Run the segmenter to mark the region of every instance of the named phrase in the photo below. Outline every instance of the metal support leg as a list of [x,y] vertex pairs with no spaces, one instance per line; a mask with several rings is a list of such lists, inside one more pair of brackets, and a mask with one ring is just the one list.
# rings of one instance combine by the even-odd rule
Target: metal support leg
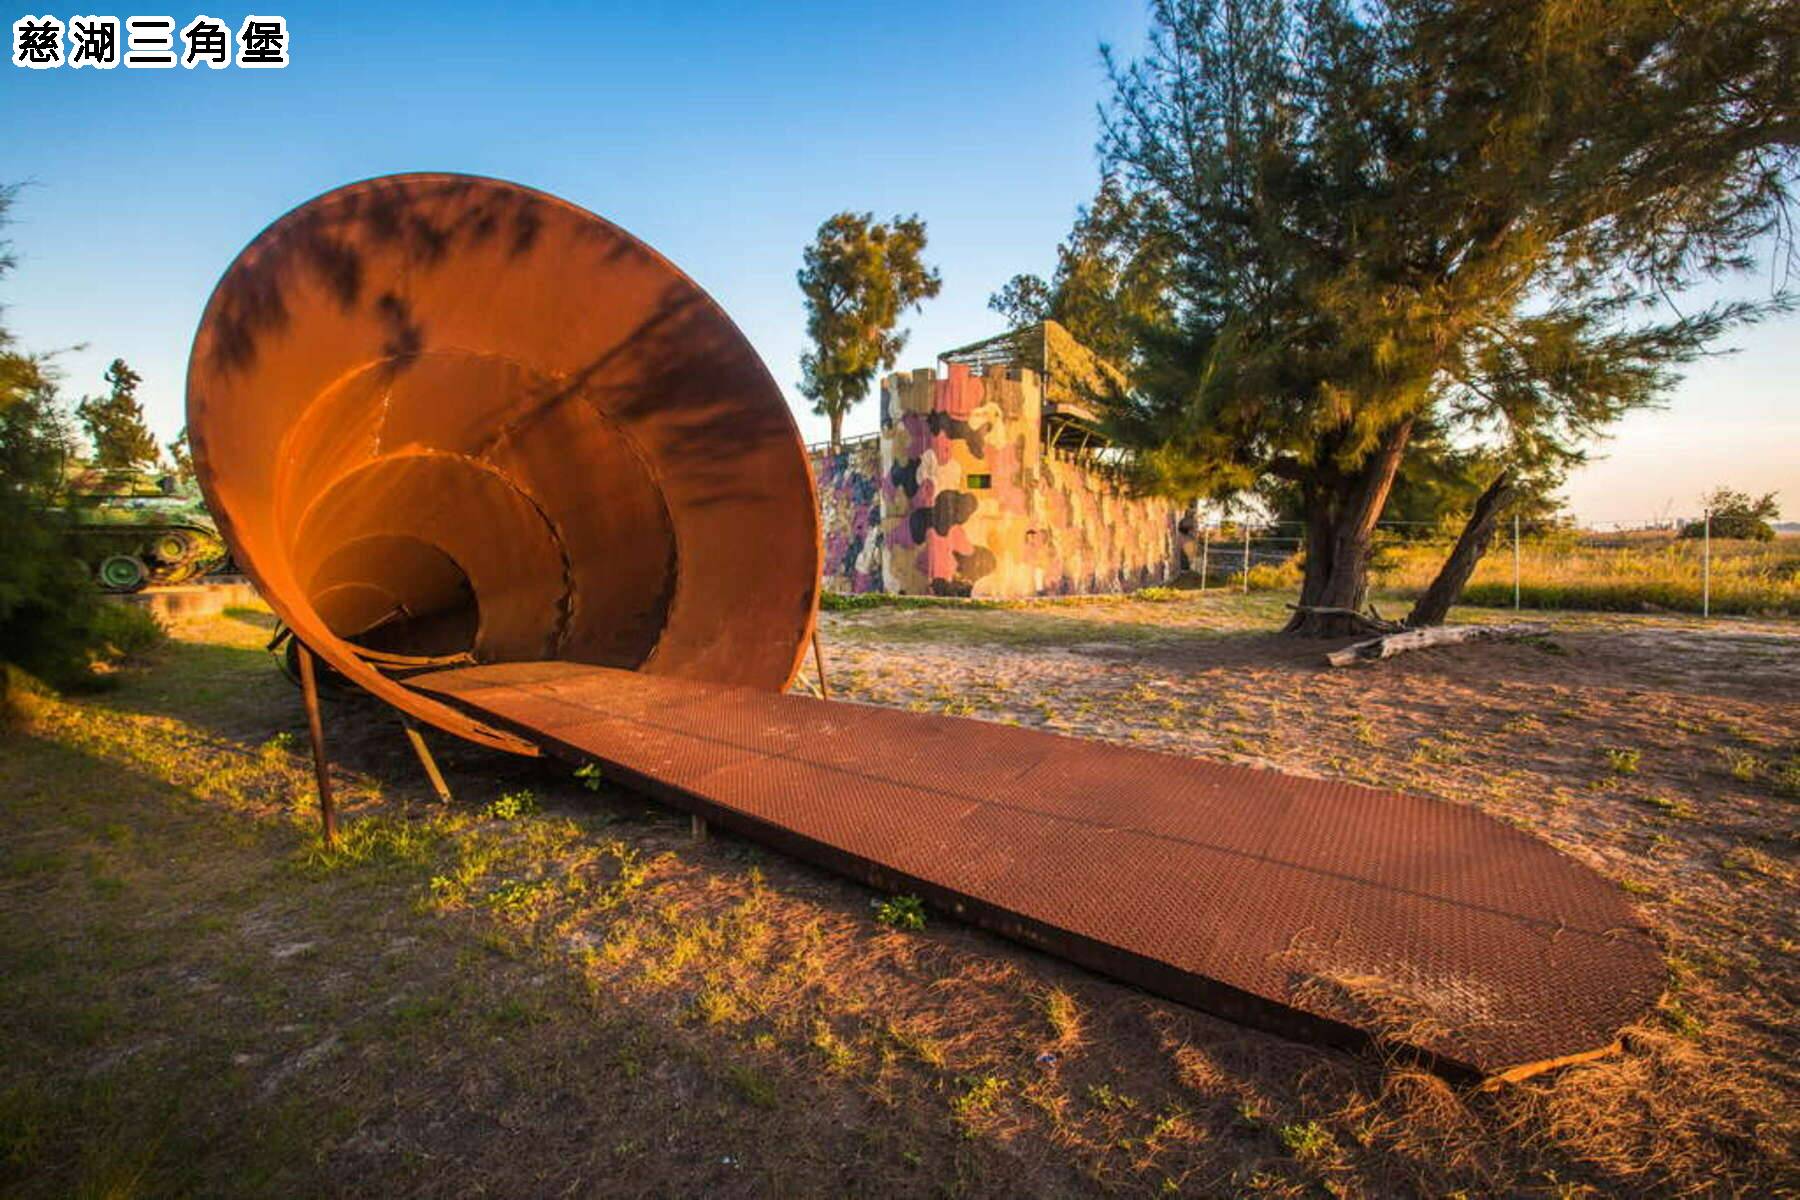
[[416,721],[409,716],[403,715],[401,719],[407,738],[440,802],[449,803],[452,799],[452,795],[441,773]]
[[812,645],[821,698],[829,700],[829,696],[822,654],[821,643],[816,623],[812,633]]
[[336,815],[322,730],[322,723],[313,656],[304,644],[296,642],[297,655],[303,695],[309,726],[321,820],[321,833],[324,846],[328,849],[335,849],[337,837]]
[[697,843],[706,841],[708,833],[708,827],[705,819],[697,815],[690,815],[690,828],[691,840]]

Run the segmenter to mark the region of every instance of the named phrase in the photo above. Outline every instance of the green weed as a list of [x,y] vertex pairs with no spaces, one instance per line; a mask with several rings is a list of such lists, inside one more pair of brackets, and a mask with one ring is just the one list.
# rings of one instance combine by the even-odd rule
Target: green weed
[[484,815],[490,818],[505,821],[512,821],[532,814],[538,811],[538,804],[534,793],[527,789],[504,793],[485,807]]
[[871,900],[875,921],[899,930],[920,931],[926,927],[926,919],[923,901],[915,895],[901,895],[882,900]]
[[1305,1160],[1322,1156],[1335,1147],[1335,1140],[1329,1131],[1315,1121],[1308,1121],[1300,1123],[1284,1124],[1278,1130],[1278,1136],[1284,1147],[1297,1158]]
[[1603,749],[1603,754],[1610,770],[1615,774],[1624,775],[1634,775],[1638,773],[1641,761],[1641,751],[1631,748],[1607,747]]

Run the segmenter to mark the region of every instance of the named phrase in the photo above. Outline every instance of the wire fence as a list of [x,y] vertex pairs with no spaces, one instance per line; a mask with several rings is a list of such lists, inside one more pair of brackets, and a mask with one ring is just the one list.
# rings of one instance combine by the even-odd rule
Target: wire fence
[[[1687,519],[1611,523],[1580,528],[1533,528],[1516,521],[1499,529],[1470,579],[1463,603],[1490,607],[1692,613],[1698,615],[1800,615],[1800,535],[1761,540],[1716,537],[1709,514]],[[1200,588],[1300,592],[1304,527],[1302,522],[1249,519],[1204,521],[1182,540],[1189,581]],[[1377,529],[1371,574],[1374,591],[1408,599],[1428,587],[1455,544],[1457,531],[1422,522],[1381,522]]]

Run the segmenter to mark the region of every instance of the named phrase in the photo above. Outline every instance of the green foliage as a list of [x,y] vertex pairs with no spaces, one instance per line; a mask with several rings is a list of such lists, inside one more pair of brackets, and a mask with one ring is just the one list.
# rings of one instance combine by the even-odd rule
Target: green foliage
[[1304,604],[1358,607],[1366,588],[1369,536],[1416,434],[1477,441],[1518,472],[1553,476],[1581,458],[1584,444],[1626,412],[1655,402],[1685,364],[1728,328],[1793,305],[1788,293],[1655,321],[1647,304],[1701,280],[1749,267],[1749,245],[1784,228],[1795,164],[1787,26],[1764,0],[1704,0],[1693,6],[1468,0],[1308,0],[1154,0],[1151,47],[1137,62],[1108,61],[1114,88],[1101,139],[1104,161],[1138,214],[1126,229],[1134,245],[1169,246],[1170,322],[1142,331],[1129,391],[1110,398],[1111,433],[1135,451],[1141,485],[1179,496],[1251,489],[1272,476],[1294,487],[1309,525]]
[[1131,364],[1146,332],[1167,324],[1169,317],[1168,285],[1173,249],[1160,213],[1153,209],[1154,201],[1147,193],[1126,191],[1115,177],[1106,177],[1091,204],[1080,209],[1071,236],[1057,248],[1057,265],[1050,283],[1035,275],[1017,275],[989,298],[988,306],[1016,329],[1055,319],[1079,342],[1113,365]]
[[[1781,515],[1776,493],[1769,493],[1757,498],[1721,485],[1702,499],[1703,507],[1710,517],[1710,536],[1714,538],[1771,541],[1775,539],[1775,531],[1770,523]],[[1688,539],[1708,537],[1708,523],[1704,520],[1689,523],[1682,528],[1680,536]]]
[[876,922],[895,928],[910,931],[921,931],[927,926],[923,901],[915,895],[901,895],[882,900],[871,901]]
[[534,793],[527,789],[504,793],[484,809],[484,815],[490,818],[505,821],[515,820],[535,813],[539,809]]
[[155,614],[148,609],[131,603],[108,601],[97,605],[89,629],[93,647],[100,655],[108,659],[126,658],[140,655],[167,642],[167,631]]
[[[88,681],[90,660],[104,635],[97,625],[109,618],[102,616],[98,594],[80,564],[67,552],[60,521],[46,510],[59,496],[73,438],[69,418],[59,402],[51,364],[45,358],[16,350],[9,332],[0,327],[0,529],[5,531],[4,553],[0,553],[0,662],[12,663],[58,687]],[[0,277],[11,267],[10,245],[0,241]],[[0,225],[16,190],[0,187]]]
[[142,378],[121,359],[114,359],[103,377],[111,389],[105,397],[84,397],[75,410],[93,447],[95,465],[103,469],[125,469],[155,465],[159,459],[159,446],[145,421],[142,407],[135,395]]
[[[1512,465],[1517,483],[1511,500],[1502,510],[1501,523],[1508,531],[1516,514],[1522,531],[1530,536],[1559,526],[1563,520],[1556,490],[1564,479],[1564,471],[1549,466],[1521,473],[1506,455],[1486,446],[1458,444],[1435,422],[1425,418],[1415,424],[1406,455],[1402,459],[1381,515],[1385,535],[1411,540],[1454,538],[1474,509],[1479,497],[1501,472]],[[1306,518],[1302,489],[1292,482],[1265,476],[1258,489],[1259,496],[1277,521],[1299,523]]]
[[801,393],[814,402],[814,411],[830,419],[832,448],[840,446],[842,419],[852,405],[864,398],[877,373],[892,367],[907,340],[907,331],[895,329],[903,312],[940,293],[941,279],[936,270],[925,265],[926,227],[917,216],[895,217],[891,224],[874,223],[871,213],[842,212],[825,221],[804,253],[803,266],[797,276],[807,311],[807,332],[814,348],[802,356]]
[[599,764],[590,762],[578,768],[574,773],[574,777],[582,783],[588,790],[597,792],[603,790],[605,783],[604,773]]
[[184,425],[175,440],[167,444],[166,448],[174,468],[174,472],[178,485],[185,486],[195,479],[188,428]]

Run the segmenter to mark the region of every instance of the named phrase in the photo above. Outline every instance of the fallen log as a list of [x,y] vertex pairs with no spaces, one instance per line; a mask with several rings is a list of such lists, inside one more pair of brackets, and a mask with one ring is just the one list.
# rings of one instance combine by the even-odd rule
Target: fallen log
[[1548,635],[1550,626],[1539,623],[1514,623],[1500,625],[1435,626],[1408,630],[1358,642],[1328,654],[1327,660],[1333,667],[1346,666],[1361,661],[1379,661],[1407,651],[1472,641]]

